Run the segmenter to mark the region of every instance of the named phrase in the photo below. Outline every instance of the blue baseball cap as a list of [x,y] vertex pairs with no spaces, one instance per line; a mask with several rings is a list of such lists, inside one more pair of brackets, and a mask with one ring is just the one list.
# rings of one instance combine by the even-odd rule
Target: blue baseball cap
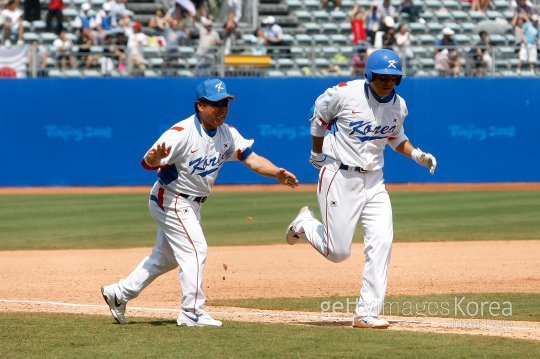
[[225,98],[233,99],[236,97],[227,93],[226,85],[222,80],[218,79],[208,79],[198,85],[196,89],[196,93],[197,99],[205,98],[207,100],[214,102],[219,101]]

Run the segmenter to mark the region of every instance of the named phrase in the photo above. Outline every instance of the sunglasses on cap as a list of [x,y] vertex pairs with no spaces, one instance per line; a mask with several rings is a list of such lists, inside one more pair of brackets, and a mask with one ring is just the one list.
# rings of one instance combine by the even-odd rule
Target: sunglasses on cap
[[199,101],[204,104],[209,105],[213,107],[220,108],[227,107],[229,104],[229,98],[225,98],[221,100],[217,101],[210,101],[204,98],[201,98]]

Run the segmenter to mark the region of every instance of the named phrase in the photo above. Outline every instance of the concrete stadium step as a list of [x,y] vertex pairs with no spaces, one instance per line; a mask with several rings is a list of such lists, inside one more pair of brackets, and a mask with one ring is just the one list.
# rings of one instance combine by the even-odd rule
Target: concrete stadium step
[[163,8],[164,7],[160,4],[156,3],[131,3],[131,2],[127,4],[127,9],[133,11],[136,15],[139,14],[150,13],[154,14],[157,9]]
[[295,16],[276,16],[276,23],[280,25],[281,27],[286,28],[288,32],[290,30],[287,28],[295,28],[297,27],[301,24]]
[[287,5],[285,4],[280,4],[278,5],[259,5],[259,14],[263,15],[288,15],[289,13],[289,9]]

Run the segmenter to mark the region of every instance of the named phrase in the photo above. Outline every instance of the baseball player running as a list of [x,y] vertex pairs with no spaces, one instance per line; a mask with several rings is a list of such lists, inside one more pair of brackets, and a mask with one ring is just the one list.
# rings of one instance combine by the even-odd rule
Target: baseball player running
[[390,200],[385,187],[382,169],[384,164],[383,151],[387,144],[400,153],[415,160],[419,164],[428,168],[433,175],[437,165],[435,157],[412,146],[404,132],[403,122],[408,113],[405,101],[395,93],[394,87],[400,84],[403,76],[400,57],[392,50],[383,49],[373,52],[367,59],[365,80],[354,80],[328,89],[316,99],[311,118],[312,149],[309,162],[320,170],[317,191],[317,195],[322,217],[322,223],[315,219],[312,209],[304,206],[286,230],[286,242],[294,245],[300,238],[308,240],[316,250],[329,260],[338,263],[350,257],[353,235],[358,222],[363,227],[366,260],[363,275],[363,282],[353,321],[353,327],[372,328],[388,328],[389,322],[379,317],[384,303],[393,234],[392,212]]
[[264,176],[273,177],[282,183],[294,188],[298,183],[297,178],[287,170],[277,167],[268,160],[252,151],[253,140],[247,140],[235,129],[224,124],[228,113],[229,103],[234,97],[228,93],[224,82],[218,79],[210,79],[199,84],[196,90],[195,114],[175,124],[161,136],[145,155],[141,165],[148,170],[157,170],[158,178],[151,191],[149,202],[150,213],[158,225],[156,243],[150,255],[144,258],[128,277],[116,283],[101,288],[102,294],[115,320],[121,324],[126,323],[125,312],[127,302],[136,297],[157,277],[179,266],[182,292],[182,300],[181,311],[176,322],[180,326],[221,326],[222,322],[213,318],[204,310],[205,298],[202,288],[203,273],[207,254],[207,244],[200,223],[200,209],[211,191],[219,170],[225,161],[240,161],[253,171]]

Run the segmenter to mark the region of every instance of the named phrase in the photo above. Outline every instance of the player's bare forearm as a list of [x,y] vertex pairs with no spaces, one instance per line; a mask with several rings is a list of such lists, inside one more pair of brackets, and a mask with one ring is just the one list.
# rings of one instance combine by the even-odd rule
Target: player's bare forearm
[[322,137],[312,136],[312,148],[313,152],[318,153],[322,153],[323,144],[324,140],[324,137]]
[[298,185],[298,181],[295,175],[283,168],[279,168],[267,159],[254,153],[253,153],[243,161],[245,165],[253,171],[263,176],[275,178],[281,183],[289,186],[293,188]]
[[171,146],[167,146],[165,145],[167,144],[163,143],[154,148],[153,148],[149,151],[148,152],[144,158],[145,161],[149,166],[154,167],[159,167],[161,164],[161,160],[169,155],[170,152],[172,147]]
[[413,145],[407,140],[406,140],[402,142],[394,149],[398,152],[406,156],[407,157],[411,158],[412,152],[414,149]]

